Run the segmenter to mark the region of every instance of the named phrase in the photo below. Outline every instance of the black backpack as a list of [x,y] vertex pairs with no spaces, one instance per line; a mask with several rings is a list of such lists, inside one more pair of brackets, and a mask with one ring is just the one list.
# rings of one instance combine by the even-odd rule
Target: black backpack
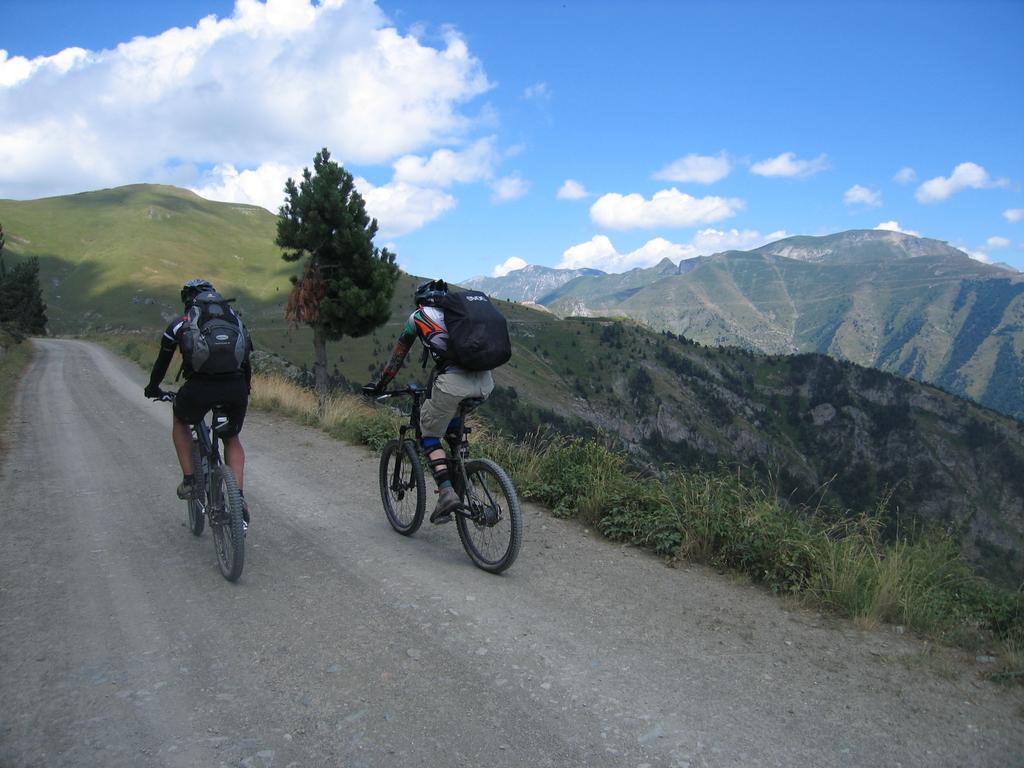
[[239,372],[248,353],[249,336],[238,314],[232,310],[228,300],[216,292],[205,292],[196,296],[189,308],[179,332],[179,341],[184,371],[209,375],[218,375]]
[[506,320],[485,294],[478,291],[449,292],[434,304],[443,311],[448,338],[448,349],[437,354],[463,368],[473,371],[493,370],[511,359],[511,344]]

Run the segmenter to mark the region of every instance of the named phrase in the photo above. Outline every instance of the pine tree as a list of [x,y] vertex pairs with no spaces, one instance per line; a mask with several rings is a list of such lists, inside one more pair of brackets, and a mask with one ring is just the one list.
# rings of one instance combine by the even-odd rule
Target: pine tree
[[377,221],[367,215],[363,198],[355,189],[352,175],[332,159],[325,147],[314,157],[313,172],[305,167],[301,184],[289,178],[285,184],[286,202],[280,209],[275,243],[285,250],[281,257],[291,263],[305,258],[300,275],[292,277],[293,287],[284,313],[289,321],[308,325],[313,329],[315,385],[322,407],[328,388],[326,341],[340,340],[343,336],[362,337],[385,323],[390,315],[390,304],[398,274],[394,253],[374,247],[373,240],[378,228]]
[[46,309],[39,280],[39,263],[37,257],[32,257],[16,264],[9,271],[2,255],[4,243],[3,228],[0,224],[0,323],[26,334],[45,334],[47,319],[45,313]]

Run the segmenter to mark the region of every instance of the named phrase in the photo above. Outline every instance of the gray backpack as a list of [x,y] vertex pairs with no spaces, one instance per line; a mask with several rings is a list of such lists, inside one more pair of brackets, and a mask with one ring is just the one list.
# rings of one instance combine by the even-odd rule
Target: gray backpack
[[232,310],[228,300],[216,292],[205,292],[196,296],[189,308],[179,332],[179,343],[185,371],[207,375],[221,375],[240,371],[248,352],[248,334],[238,314]]

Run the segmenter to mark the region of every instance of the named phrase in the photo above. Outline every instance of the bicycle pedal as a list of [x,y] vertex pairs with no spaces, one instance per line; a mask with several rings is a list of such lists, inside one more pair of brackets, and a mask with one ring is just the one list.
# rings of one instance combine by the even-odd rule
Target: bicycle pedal
[[452,522],[453,518],[452,511],[449,510],[439,515],[431,515],[430,522],[436,525],[443,525]]

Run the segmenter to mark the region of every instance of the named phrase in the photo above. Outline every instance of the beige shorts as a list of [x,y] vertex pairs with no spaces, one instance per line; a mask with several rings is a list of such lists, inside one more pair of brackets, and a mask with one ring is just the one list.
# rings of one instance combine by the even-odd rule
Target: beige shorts
[[430,396],[422,406],[420,414],[420,426],[423,437],[439,437],[444,434],[451,419],[457,415],[460,402],[466,398],[486,398],[494,388],[493,376],[489,370],[481,372],[451,372],[438,375],[434,380]]

